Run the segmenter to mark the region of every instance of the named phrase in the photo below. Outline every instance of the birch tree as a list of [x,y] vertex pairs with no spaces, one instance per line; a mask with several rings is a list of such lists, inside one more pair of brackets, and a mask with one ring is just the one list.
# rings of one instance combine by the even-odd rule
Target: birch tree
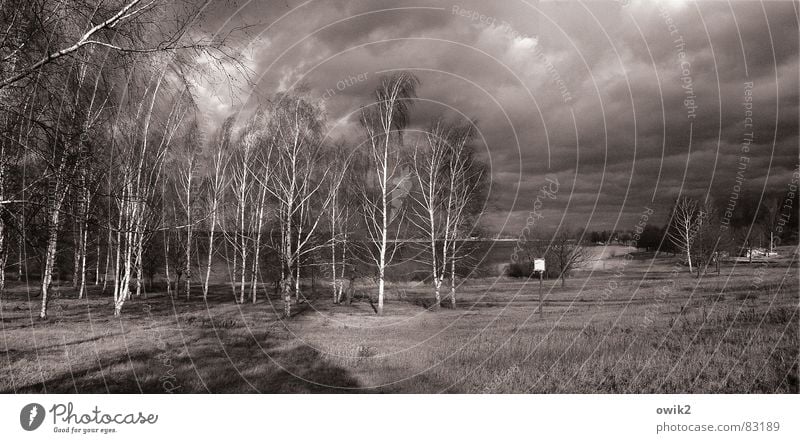
[[693,244],[696,234],[703,224],[705,216],[702,210],[699,202],[688,197],[680,197],[673,208],[671,220],[668,229],[668,235],[670,239],[676,247],[685,257],[689,268],[689,272],[693,273]]
[[362,208],[369,243],[368,248],[371,257],[377,269],[378,293],[377,315],[382,315],[384,306],[386,269],[393,259],[397,249],[403,211],[401,205],[395,199],[402,183],[397,179],[401,165],[401,149],[403,141],[403,131],[408,125],[412,100],[415,96],[418,80],[412,73],[402,72],[382,79],[375,92],[375,102],[361,109],[361,122],[366,134],[365,144],[371,163],[371,172],[374,172],[374,188],[370,189],[365,186],[361,188]]
[[298,302],[301,296],[301,264],[303,259],[324,246],[314,241],[324,215],[333,198],[334,191],[338,186],[325,187],[326,181],[335,177],[331,172],[331,166],[325,163],[325,148],[323,144],[324,122],[321,108],[307,98],[297,93],[279,94],[271,104],[272,114],[268,139],[273,145],[274,152],[266,160],[271,164],[266,168],[270,171],[265,180],[259,179],[259,185],[268,192],[277,207],[277,220],[280,231],[280,244],[275,248],[281,258],[281,291],[284,302],[284,315],[288,317],[291,313],[292,294]]
[[456,306],[457,267],[460,262],[470,257],[470,251],[464,249],[462,240],[473,230],[481,209],[480,205],[487,177],[485,165],[475,159],[475,155],[469,145],[474,133],[474,124],[470,122],[458,122],[452,124],[446,133],[440,134],[447,137],[444,145],[446,162],[446,175],[444,204],[445,216],[445,234],[447,238],[444,250],[444,260],[449,269],[449,297],[452,307]]
[[[187,49],[208,53],[223,46],[225,37],[207,39],[189,31],[191,25],[205,6],[182,0],[168,2],[160,0],[116,0],[101,3],[78,0],[43,0],[34,2],[4,2],[0,11],[0,89],[3,93],[2,106],[12,105],[5,100],[9,93],[18,93],[28,101],[25,118],[34,122],[29,132],[20,132],[17,140],[26,154],[25,166],[28,173],[35,171],[39,175],[22,187],[20,197],[10,199],[21,204],[21,233],[26,231],[25,218],[40,217],[45,224],[46,233],[42,248],[41,317],[45,319],[62,226],[71,212],[75,224],[74,279],[80,296],[85,292],[86,261],[88,253],[88,215],[91,211],[91,182],[98,174],[92,174],[90,160],[98,152],[86,151],[79,141],[92,131],[89,141],[109,142],[114,138],[93,132],[99,117],[105,116],[106,98],[114,96],[118,105],[124,94],[113,85],[127,84],[144,70],[136,69],[160,54],[174,54]],[[136,210],[124,199],[133,196],[136,186],[116,193],[124,211]],[[143,242],[147,233],[140,230],[132,239],[138,244],[136,258],[141,259]],[[100,84],[100,79],[107,76],[118,81]],[[141,261],[133,266],[141,276]],[[20,249],[20,268],[26,260]]]
[[719,214],[711,200],[707,200],[698,203],[697,213],[694,220],[693,237],[690,243],[691,253],[694,257],[693,261],[696,269],[696,274],[698,278],[713,262],[717,252],[720,248],[723,240],[719,230]]
[[328,213],[328,221],[330,256],[330,260],[327,265],[330,273],[331,286],[334,305],[340,303],[346,289],[345,284],[345,276],[348,265],[348,243],[354,215],[356,202],[351,192],[355,187],[355,176],[350,169],[353,163],[353,153],[348,152],[344,145],[338,145],[333,148],[329,155],[329,163],[331,167],[331,178],[328,182],[328,193],[331,197]]
[[[204,11],[210,0],[199,3],[188,0],[120,0],[105,2],[44,0],[36,2],[3,2],[2,22],[9,35],[14,35],[14,31],[19,30],[28,35],[27,39],[3,39],[1,43],[17,60],[12,69],[4,70],[0,75],[0,90],[21,85],[35,77],[41,72],[71,57],[80,56],[86,51],[106,49],[125,54],[147,54],[194,50],[215,54],[224,46],[229,34],[221,35],[214,39],[195,39],[190,32],[191,26]],[[165,17],[172,17],[170,26],[162,26],[158,23]],[[146,28],[151,32],[143,33]]]
[[[130,286],[135,271],[140,277],[142,270],[141,262],[147,237],[160,212],[153,204],[158,191],[166,156],[175,138],[187,119],[187,115],[193,112],[193,101],[187,97],[190,92],[182,88],[169,100],[166,86],[162,91],[166,71],[163,71],[144,87],[143,96],[132,116],[131,127],[118,129],[118,133],[123,132],[119,144],[119,175],[121,183],[117,198],[118,216],[116,235],[114,306],[114,316],[120,315],[123,305],[130,297]],[[156,104],[167,103],[166,109],[158,109]]]
[[[86,173],[80,186],[74,186],[79,163],[86,150],[85,142],[103,111],[103,100],[98,100],[98,96],[100,72],[92,69],[86,60],[81,60],[73,65],[63,80],[67,83],[62,86],[56,98],[48,94],[59,106],[54,112],[55,120],[50,123],[53,130],[48,138],[49,153],[42,155],[49,176],[45,205],[47,216],[47,235],[41,284],[41,304],[39,317],[46,320],[50,288],[52,283],[60,231],[66,199],[72,189],[83,199],[85,195],[83,187],[86,183]],[[79,252],[84,248],[82,241],[85,234],[80,231]],[[83,201],[79,209],[80,215],[86,209]],[[56,79],[61,78],[54,73],[50,73]]]
[[170,170],[175,174],[173,182],[175,189],[175,195],[182,210],[181,219],[182,228],[176,232],[181,241],[179,243],[183,248],[185,267],[184,271],[185,279],[185,294],[187,301],[190,297],[191,291],[191,277],[195,226],[197,222],[195,218],[198,204],[198,192],[200,183],[199,168],[200,147],[198,143],[199,135],[197,125],[192,123],[185,137],[176,145],[170,164]]
[[[264,109],[259,109],[249,120],[237,142],[232,145],[233,150],[230,154],[229,181],[234,208],[232,236],[229,240],[233,247],[234,251],[231,276],[233,294],[237,303],[244,303],[246,284],[248,280],[248,269],[252,270],[252,265],[249,261],[252,241],[251,237],[254,213],[253,203],[259,201],[261,195],[255,185],[256,181],[254,164],[258,155],[258,145],[266,128],[266,115]],[[237,280],[239,285],[238,290],[236,286]]]
[[233,126],[236,118],[232,116],[226,119],[221,128],[211,154],[211,175],[207,182],[207,189],[209,206],[208,210],[210,219],[209,224],[208,246],[205,276],[203,282],[203,298],[206,299],[208,294],[214,251],[215,235],[225,191],[229,185],[226,174],[228,165]]
[[268,191],[265,185],[269,180],[272,172],[271,158],[275,144],[274,134],[269,133],[269,124],[265,124],[266,134],[257,130],[255,137],[252,141],[257,146],[255,161],[256,167],[252,164],[248,165],[249,172],[253,175],[254,183],[259,183],[252,197],[252,214],[249,232],[254,236],[253,243],[253,257],[251,261],[250,280],[250,298],[252,303],[256,303],[260,273],[260,261],[263,244],[263,234],[267,210],[266,203]]
[[445,274],[450,241],[451,239],[450,229],[452,225],[447,217],[448,213],[445,185],[448,181],[446,165],[450,151],[447,146],[450,135],[448,130],[441,121],[437,121],[426,133],[426,140],[415,145],[411,162],[419,191],[411,194],[414,201],[414,217],[409,217],[412,223],[428,241],[426,266],[430,268],[435,298],[435,305],[437,309],[441,304],[441,289]]

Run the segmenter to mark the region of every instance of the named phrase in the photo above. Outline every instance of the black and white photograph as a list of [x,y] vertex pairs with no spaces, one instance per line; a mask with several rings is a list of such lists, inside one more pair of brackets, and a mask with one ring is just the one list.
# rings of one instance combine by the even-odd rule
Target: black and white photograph
[[[497,411],[516,401],[582,403],[568,394],[646,403],[655,393],[685,400],[642,406],[649,421],[637,441],[698,433],[678,417],[706,423],[693,398],[788,402],[797,412],[800,385],[800,297],[798,233],[800,214],[799,81],[800,3],[787,0],[0,0],[0,400],[12,413],[1,415],[18,442],[28,438],[80,438],[90,432],[115,434],[97,439],[145,437],[160,424],[146,411],[180,398],[141,394],[196,394],[197,408],[235,409],[238,401],[275,402],[273,394],[427,394],[410,396],[347,395],[347,406],[309,413],[303,405],[339,396],[291,396],[291,415],[327,415],[348,436],[345,423],[384,421],[386,431],[422,420],[444,430],[470,419],[445,407],[429,416],[413,409],[443,398]],[[796,419],[772,417],[756,407],[730,422],[711,423],[705,441],[790,441]],[[404,397],[403,408],[383,408]]]

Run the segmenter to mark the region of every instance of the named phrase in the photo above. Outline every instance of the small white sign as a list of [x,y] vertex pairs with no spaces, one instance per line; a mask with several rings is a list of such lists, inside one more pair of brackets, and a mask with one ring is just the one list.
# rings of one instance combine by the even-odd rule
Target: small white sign
[[544,272],[545,270],[545,261],[542,257],[542,259],[534,259],[534,271],[537,272]]

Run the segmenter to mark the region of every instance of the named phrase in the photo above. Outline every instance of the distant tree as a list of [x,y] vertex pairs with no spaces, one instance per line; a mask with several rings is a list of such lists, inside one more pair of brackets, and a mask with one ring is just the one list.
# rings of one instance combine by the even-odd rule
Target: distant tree
[[558,273],[561,282],[561,286],[564,287],[566,278],[568,278],[572,272],[591,260],[591,256],[587,249],[580,245],[568,229],[563,229],[555,234],[551,240],[550,244],[546,251],[545,256],[546,266],[554,268]]
[[697,224],[691,246],[692,255],[695,259],[698,279],[704,270],[716,260],[718,250],[723,241],[719,229],[719,214],[713,203],[709,200],[698,205],[698,212],[695,218]]
[[781,244],[798,244],[798,229],[800,225],[800,192],[797,191],[797,183],[792,183],[793,189],[787,189],[776,204],[777,208],[776,212],[777,218],[775,230],[777,236],[780,238]]
[[664,237],[664,230],[656,225],[648,224],[644,227],[637,245],[638,248],[645,248],[646,252],[658,250]]
[[690,273],[693,272],[692,253],[692,246],[697,232],[704,222],[703,214],[700,208],[700,204],[696,200],[686,197],[680,197],[674,206],[672,212],[671,221],[668,227],[668,236],[675,246],[686,258]]

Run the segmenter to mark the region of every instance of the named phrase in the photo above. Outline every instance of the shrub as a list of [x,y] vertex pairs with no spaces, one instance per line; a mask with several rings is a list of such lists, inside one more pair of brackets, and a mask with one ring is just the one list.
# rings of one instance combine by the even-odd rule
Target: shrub
[[514,278],[526,278],[530,277],[534,274],[531,269],[527,264],[517,263],[511,263],[505,267],[505,275]]

